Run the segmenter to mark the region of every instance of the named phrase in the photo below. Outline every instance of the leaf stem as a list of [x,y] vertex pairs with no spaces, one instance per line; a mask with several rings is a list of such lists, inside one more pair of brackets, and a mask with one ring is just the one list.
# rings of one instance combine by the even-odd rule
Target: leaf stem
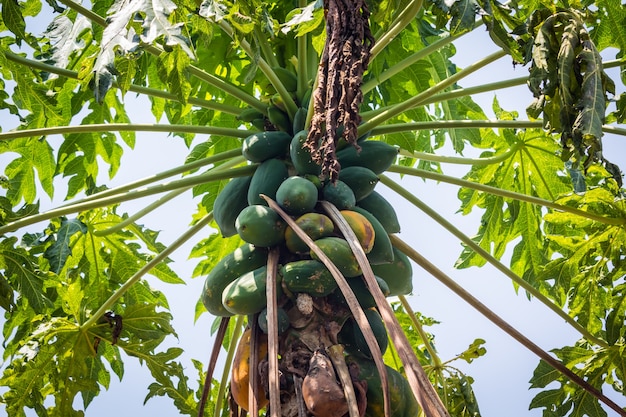
[[489,320],[525,347],[573,382],[618,413],[620,416],[626,416],[626,411],[620,407],[596,388],[591,385],[568,368],[561,362],[553,357],[492,311],[448,276],[409,245],[394,235],[391,236],[392,244],[404,253],[426,271],[450,289]]
[[[261,71],[265,74],[280,96],[286,107],[287,113],[292,120],[298,108],[290,93],[286,89],[283,83],[278,77],[268,62],[262,58],[258,58],[258,64]],[[248,41],[240,38],[239,43],[241,47],[252,60],[255,55]],[[225,20],[221,20],[217,23],[224,31],[229,36],[234,39],[234,30]]]
[[220,323],[214,342],[206,372],[202,388],[202,394],[198,406],[198,417],[203,417],[205,409],[211,390],[211,386],[213,378],[213,373],[219,356],[219,352],[229,326],[230,317],[219,317]]
[[375,127],[400,114],[418,105],[422,105],[425,100],[448,87],[454,84],[463,78],[494,61],[506,55],[504,51],[500,50],[482,59],[462,70],[450,76],[442,81],[413,97],[390,107],[360,125],[358,131],[359,136],[371,130]]
[[[140,210],[123,221],[105,230],[96,230],[92,233],[97,236],[104,236],[118,231],[135,222],[139,219],[176,197],[187,191],[193,187],[189,186],[172,191]],[[213,169],[212,173],[223,171],[242,162],[243,157],[239,158],[235,158]]]
[[454,129],[505,128],[519,129],[534,128],[542,128],[543,125],[541,121],[518,120],[434,120],[427,121],[387,124],[373,128],[371,131],[372,136],[421,130]]
[[544,295],[512,271],[475,242],[442,216],[410,192],[385,175],[380,175],[380,181],[394,191],[425,213],[434,220],[491,264],[515,283],[521,287],[568,323],[588,340],[600,346],[607,347],[607,343],[597,338]]
[[[308,44],[309,38],[308,33],[297,37],[297,55],[298,59],[297,74],[298,79],[297,88],[297,96],[300,100],[304,95],[308,88],[309,79],[308,70]],[[307,6],[307,0],[298,0],[298,7],[303,8]],[[302,103],[300,103],[301,107]]]
[[210,181],[215,181],[240,176],[251,175],[256,169],[256,165],[250,165],[240,168],[236,168],[223,172],[219,172],[215,173],[211,172],[158,185],[132,191],[122,194],[118,194],[107,197],[60,207],[41,213],[19,219],[13,222],[0,226],[0,234],[14,231],[22,227],[34,224],[42,221],[69,214],[120,203],[151,195],[191,186],[203,184]]
[[496,195],[501,197],[513,199],[533,204],[544,206],[553,209],[574,214],[605,224],[616,226],[621,226],[626,224],[626,218],[611,218],[598,215],[578,209],[558,204],[551,201],[536,197],[469,181],[438,173],[417,168],[405,167],[397,165],[392,165],[388,171],[406,175],[410,175],[433,180],[452,184],[471,189]]
[[268,42],[268,37],[264,35],[258,25],[255,25],[254,30],[254,36],[258,44],[259,44],[265,60],[271,66],[277,66],[279,65],[276,57],[271,47]]
[[244,321],[244,316],[240,315],[237,315],[233,331],[227,351],[227,355],[225,359],[225,363],[220,381],[220,383],[217,396],[215,401],[214,416],[222,416],[222,402],[223,402],[228,384],[229,374],[232,367],[233,358],[234,358],[238,343],[241,337]]
[[[35,60],[30,59],[13,53],[7,50],[4,53],[7,59],[25,66],[72,79],[80,80],[77,72],[58,67]],[[234,106],[225,104],[212,100],[206,100],[193,97],[190,97],[187,102],[192,105],[234,115],[238,115],[241,111],[241,108]],[[169,92],[147,87],[131,84],[127,90],[140,94],[143,94],[148,96],[161,98],[172,101],[181,102],[176,95]],[[118,82],[113,81],[113,87],[119,88]]]
[[[421,323],[417,318],[415,313],[404,295],[397,295],[402,305],[410,319],[412,324],[414,328],[418,333],[420,337],[423,341],[427,351],[433,362],[433,366],[437,371],[441,370],[442,362],[434,348],[431,343]],[[446,386],[443,383],[442,386]]]
[[186,164],[162,172],[142,179],[131,182],[115,188],[104,190],[86,197],[77,201],[72,202],[63,206],[76,204],[94,200],[113,195],[118,194],[152,183],[180,174],[187,173],[207,165],[230,159],[233,164],[245,162],[245,158],[241,155],[241,149],[237,148],[232,150],[224,152]]
[[96,236],[104,236],[121,230],[131,224],[178,196],[189,190],[189,187],[187,187],[172,191],[146,206],[124,220],[104,230],[94,230],[93,233]]
[[84,332],[97,323],[97,321],[104,315],[106,311],[110,310],[114,303],[122,297],[126,291],[127,291],[146,274],[176,250],[190,239],[197,233],[205,229],[208,224],[212,221],[214,213],[210,212],[192,226],[171,244],[159,253],[132,276],[106,300],[94,314],[85,322],[79,327]]
[[461,35],[453,35],[442,38],[431,44],[423,48],[385,70],[377,76],[373,76],[363,84],[361,89],[364,95],[381,84],[420,60],[426,58],[432,53],[456,40]]
[[31,129],[17,130],[6,132],[0,132],[0,141],[27,137],[46,136],[58,134],[63,135],[77,133],[88,133],[118,131],[183,133],[191,133],[228,136],[232,137],[243,138],[248,136],[253,132],[242,129],[207,126],[168,124],[144,124],[122,123],[104,123],[102,124],[93,124],[61,126]]
[[409,4],[407,4],[403,11],[400,12],[397,19],[393,21],[388,30],[382,35],[376,41],[370,52],[370,62],[375,59],[375,58],[403,29],[411,23],[421,8],[423,1],[421,0],[411,0]]

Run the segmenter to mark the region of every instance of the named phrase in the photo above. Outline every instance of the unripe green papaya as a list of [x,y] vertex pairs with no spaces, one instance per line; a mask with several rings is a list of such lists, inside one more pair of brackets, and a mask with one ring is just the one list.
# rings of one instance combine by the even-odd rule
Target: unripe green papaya
[[[290,323],[288,315],[286,311],[282,308],[278,306],[277,313],[277,328],[279,336],[289,329]],[[269,333],[268,325],[267,308],[264,308],[259,314],[257,320],[259,327],[265,334]]]
[[249,176],[245,177],[236,177],[229,181],[216,198],[213,207],[213,217],[223,237],[229,237],[237,234],[235,223],[238,214],[248,205],[247,196],[252,177]]
[[337,288],[337,284],[331,273],[324,264],[316,260],[309,259],[290,262],[281,267],[279,271],[282,278],[282,282],[286,289],[293,293],[299,293],[303,292],[315,297],[320,297],[328,295]]
[[[350,366],[354,364],[358,365],[358,379],[367,381],[367,407],[365,411],[365,417],[379,417],[384,415],[384,410],[383,389],[380,376],[374,362],[370,359],[366,359],[351,355],[346,358],[346,363]],[[404,417],[415,416],[418,414],[407,414],[407,412],[416,409],[417,402],[413,396],[412,391],[406,378],[396,370],[386,365],[388,388],[390,403],[390,417]]]
[[292,134],[293,132],[292,128],[293,124],[288,115],[276,105],[270,105],[268,108],[268,119],[279,131],[283,131]]
[[347,184],[340,180],[337,180],[334,184],[331,182],[327,183],[322,189],[322,199],[334,204],[339,210],[348,210],[353,208],[357,202],[353,191]]
[[287,91],[292,93],[296,92],[297,88],[297,76],[293,73],[287,69],[282,67],[272,67],[272,69]]
[[256,119],[260,118],[264,118],[264,114],[260,111],[254,108],[248,107],[249,108],[244,108],[237,117],[237,119],[243,122],[251,122]]
[[[227,285],[222,294],[222,303],[225,309],[233,314],[246,315],[250,315],[260,312],[267,304],[266,290],[267,286],[267,266],[263,266],[255,270],[246,273]],[[282,295],[282,287],[279,281],[279,275],[277,275],[276,295],[279,299]]]
[[375,274],[387,282],[390,292],[389,296],[406,295],[411,293],[413,289],[413,274],[411,262],[407,255],[402,252],[397,248],[393,247],[394,260],[390,263],[377,265],[372,265],[372,269]]
[[309,174],[317,176],[321,175],[321,166],[313,161],[311,154],[308,148],[304,148],[303,146],[307,139],[308,130],[299,130],[294,136],[291,142],[289,151],[292,163],[298,175],[305,175]]
[[278,159],[269,159],[260,164],[254,173],[251,180],[247,195],[247,200],[249,205],[253,205],[258,204],[267,205],[266,201],[259,196],[263,194],[275,201],[277,189],[280,185],[289,176],[287,167],[284,162]]
[[[374,298],[367,286],[362,276],[346,278],[348,284],[352,290],[361,308],[366,309],[377,306]],[[385,297],[389,296],[390,291],[386,281],[376,275],[375,277],[379,288]],[[338,303],[346,305],[346,300],[341,291],[337,290],[333,292],[332,297]]]
[[312,211],[318,200],[318,191],[314,184],[306,179],[298,176],[294,176],[286,179],[279,187],[276,193],[276,201],[286,212],[292,215],[300,215],[304,213]]
[[[331,219],[327,216],[321,213],[309,212],[311,213],[306,213],[296,219],[295,223],[313,240],[332,235],[334,229],[334,225]],[[300,238],[290,226],[287,226],[285,233],[285,241],[287,249],[293,253],[299,254],[308,253],[310,250],[309,246]]]
[[225,309],[222,303],[222,294],[225,287],[241,275],[254,270],[267,263],[267,250],[250,244],[245,244],[219,260],[206,277],[201,300],[208,312],[214,315],[227,317],[233,315],[229,311]]
[[250,135],[243,140],[242,149],[242,155],[248,160],[252,162],[262,162],[269,159],[283,156],[288,152],[288,148],[292,138],[288,133],[281,131],[265,131]]
[[381,174],[388,169],[395,160],[398,154],[398,148],[381,141],[365,141],[359,144],[361,148],[359,152],[355,147],[349,146],[337,152],[337,159],[342,168],[350,166],[360,166],[368,168],[376,174]]
[[[359,355],[372,359],[372,355],[363,333],[356,321],[352,316],[344,324],[339,334],[339,340],[345,347],[348,352],[355,355]],[[380,315],[376,309],[371,308],[363,311],[370,325],[373,334],[383,355],[384,355],[388,346],[388,335],[383,321]]]
[[[361,274],[362,272],[360,267],[347,241],[341,238],[335,237],[326,237],[317,240],[314,242],[321,250],[335,265],[344,277],[353,277]],[[310,255],[314,260],[319,260],[318,256],[311,250]]]
[[241,239],[256,246],[265,247],[273,246],[283,242],[286,224],[282,218],[272,209],[263,205],[253,205],[244,208],[238,216],[235,223],[237,231]]
[[358,202],[371,194],[379,181],[379,177],[371,170],[369,168],[357,166],[349,166],[340,170],[338,179],[348,185],[354,194],[356,202]]
[[358,202],[357,205],[369,212],[377,218],[387,233],[391,234],[400,232],[400,224],[395,210],[391,204],[379,193],[373,190],[369,195]]

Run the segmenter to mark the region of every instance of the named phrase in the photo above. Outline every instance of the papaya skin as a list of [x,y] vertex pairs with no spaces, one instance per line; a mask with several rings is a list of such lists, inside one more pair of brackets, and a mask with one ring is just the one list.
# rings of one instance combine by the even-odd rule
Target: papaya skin
[[[233,363],[230,386],[233,398],[239,407],[248,411],[249,407],[250,360],[251,346],[251,329],[247,328],[244,332],[238,344]],[[259,409],[265,407],[269,401],[260,381],[258,381],[259,392],[257,397]],[[268,349],[267,340],[267,336],[261,333],[259,347],[259,359],[266,357]],[[257,372],[257,380],[261,379]]]
[[365,253],[369,253],[373,249],[376,234],[373,226],[367,218],[361,214],[357,212],[349,210],[341,210],[341,214],[355,234]]

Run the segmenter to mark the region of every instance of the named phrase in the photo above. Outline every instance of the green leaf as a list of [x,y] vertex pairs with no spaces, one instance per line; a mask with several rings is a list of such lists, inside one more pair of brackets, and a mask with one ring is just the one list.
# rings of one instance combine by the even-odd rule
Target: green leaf
[[14,33],[16,37],[17,44],[20,45],[22,40],[26,39],[26,25],[20,5],[17,0],[2,0],[2,9],[1,14],[3,23],[5,24],[7,29]]
[[23,297],[27,300],[31,308],[37,312],[42,312],[51,305],[51,301],[48,299],[44,290],[44,283],[46,279],[46,273],[40,270],[36,257],[28,253],[27,250],[17,245],[17,237],[4,238],[0,243],[0,270],[3,270],[4,275],[11,286]]
[[87,227],[79,219],[61,219],[61,226],[56,234],[56,238],[53,244],[48,247],[44,253],[44,257],[49,261],[52,271],[57,274],[61,271],[67,259],[71,254],[70,239],[77,233],[85,234],[87,231]]
[[35,202],[37,191],[37,186],[36,175],[40,185],[47,194],[52,198],[54,193],[53,178],[55,170],[55,164],[51,147],[46,141],[34,138],[20,138],[9,141],[4,141],[0,142],[0,151],[8,151],[17,153],[20,156],[7,164],[4,173],[9,178],[6,196],[13,204],[17,204],[22,200],[28,204]]

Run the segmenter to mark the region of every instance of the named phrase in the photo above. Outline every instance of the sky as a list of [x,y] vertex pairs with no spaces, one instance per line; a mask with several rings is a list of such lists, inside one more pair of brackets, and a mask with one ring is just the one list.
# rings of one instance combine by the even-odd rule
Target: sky
[[[414,265],[414,293],[408,297],[413,309],[441,323],[426,330],[435,334],[436,349],[444,361],[462,352],[477,338],[486,339],[487,354],[470,364],[456,360],[454,365],[475,379],[474,388],[483,416],[541,416],[541,410],[528,410],[529,401],[538,391],[528,391],[528,382],[539,359],[508,336],[441,284],[418,267]],[[529,301],[523,293],[516,294],[509,279],[490,267],[456,270],[453,266],[462,249],[459,241],[408,203],[394,195],[381,184],[376,188],[396,206],[402,230],[399,237],[406,241],[490,308],[545,350],[574,343],[579,337],[572,329],[540,303]],[[207,362],[212,346],[212,339],[209,334],[213,317],[206,313],[194,324],[194,308],[204,283],[203,278],[190,279],[196,261],[186,259],[193,245],[211,232],[208,228],[206,233],[181,248],[173,258],[175,262],[170,266],[188,283],[183,286],[166,285],[151,276],[147,278],[151,285],[167,293],[179,338],[170,343],[184,348],[183,364],[188,367],[191,379],[196,377],[190,358]],[[151,378],[147,368],[139,366],[134,358],[126,358],[126,373],[121,383],[113,377],[110,389],[95,399],[86,412],[86,417],[178,415],[170,399],[152,398],[144,407],[143,402]],[[188,151],[180,139],[156,133],[138,134],[135,150],[124,153],[119,175],[108,185],[112,187],[153,174],[155,166],[174,166],[182,163]],[[470,236],[476,232],[480,213],[464,216],[458,214],[457,186],[403,177],[400,184],[410,190]],[[186,193],[139,221],[152,229],[162,229],[160,237],[165,244],[171,243],[188,225],[197,202]],[[465,67],[479,57],[486,56],[491,42],[481,28],[456,43],[457,55],[452,59],[459,67]],[[527,67],[512,67],[510,60],[506,57],[460,83],[465,87],[527,74]],[[500,105],[507,110],[519,110],[521,119],[525,119],[524,109],[532,98],[530,91],[523,86],[496,92]],[[604,139],[605,154],[622,168],[626,167],[626,139],[608,134]],[[485,110],[490,110],[494,92],[474,97]],[[148,109],[133,116],[135,122],[153,122]],[[461,176],[464,171],[446,165],[443,172]],[[131,214],[143,205],[143,200],[125,206]],[[6,164],[0,155],[0,170]],[[197,137],[194,145],[207,138]],[[617,398],[619,404],[625,403],[624,398]],[[126,99],[129,103],[133,100],[129,93]],[[451,151],[444,149],[442,153],[452,155]]]

